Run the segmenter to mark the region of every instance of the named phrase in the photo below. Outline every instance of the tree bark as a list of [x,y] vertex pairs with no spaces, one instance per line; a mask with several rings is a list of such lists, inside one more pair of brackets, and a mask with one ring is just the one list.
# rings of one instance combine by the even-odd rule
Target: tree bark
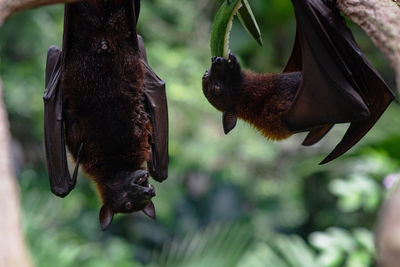
[[390,197],[386,200],[379,213],[375,240],[378,252],[378,257],[379,267],[396,267],[400,262],[400,186],[397,184]]
[[5,19],[14,14],[18,12],[26,9],[35,8],[40,6],[61,3],[74,2],[81,1],[79,0],[0,0],[0,27],[5,20]]
[[[345,15],[362,28],[370,37],[377,47],[382,51],[389,61],[396,74],[397,85],[397,89],[400,94],[400,1],[384,0],[337,0],[339,8],[343,11]],[[377,219],[376,243],[378,254],[378,263],[380,267],[394,267],[399,266],[400,260],[400,186],[393,192],[389,199],[385,202]]]
[[2,100],[2,85],[0,80],[0,164],[0,209],[1,213],[0,226],[0,266],[6,266],[27,267],[32,266],[31,259],[27,249],[26,248],[23,235],[20,214],[20,197],[18,188],[12,168],[10,149],[10,139],[7,116],[3,101]]
[[396,74],[398,92],[400,93],[400,12],[399,1],[387,0],[337,0],[338,5],[345,15],[362,28],[367,33],[378,48],[382,51],[389,61]]

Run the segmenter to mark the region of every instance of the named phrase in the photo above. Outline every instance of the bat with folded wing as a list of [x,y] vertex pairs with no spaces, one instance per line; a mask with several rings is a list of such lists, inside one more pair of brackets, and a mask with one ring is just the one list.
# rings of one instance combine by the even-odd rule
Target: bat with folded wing
[[[155,218],[155,209],[151,200],[155,195],[154,187],[148,183],[149,174],[160,183],[168,177],[168,119],[165,84],[148,66],[142,38],[138,36],[136,27],[140,6],[140,0],[87,0],[65,5],[63,44],[61,50],[54,46],[49,48],[46,67],[46,88],[44,96],[45,116],[45,149],[51,189],[57,196],[64,197],[75,187],[79,165],[81,165],[89,178],[95,182],[102,199],[103,205],[100,211],[100,221],[103,231],[110,225],[115,213],[128,213],[141,210],[150,217]],[[68,170],[66,145],[77,165],[71,178]]]
[[374,125],[395,97],[381,77],[361,52],[345,22],[335,5],[326,5],[320,0],[292,0],[296,17],[297,27],[294,48],[287,64],[282,73],[276,74],[258,74],[242,70],[235,56],[230,53],[229,58],[213,57],[211,67],[205,74],[202,81],[203,91],[209,102],[217,109],[223,112],[223,127],[226,134],[234,128],[238,118],[250,123],[268,138],[279,140],[299,132],[309,132],[302,145],[313,145],[321,140],[335,123],[351,123],[343,138],[333,150],[320,164],[326,163],[340,156],[357,143]]

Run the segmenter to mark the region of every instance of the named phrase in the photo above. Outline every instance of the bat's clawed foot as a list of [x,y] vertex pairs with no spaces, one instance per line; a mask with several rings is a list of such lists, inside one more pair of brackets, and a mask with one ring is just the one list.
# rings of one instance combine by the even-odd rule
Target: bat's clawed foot
[[231,53],[230,53],[227,59],[223,57],[212,57],[211,60],[212,63],[211,68],[209,72],[209,75],[213,76],[217,75],[218,76],[231,76],[240,75],[241,69],[240,65],[235,55]]
[[240,66],[238,61],[235,55],[231,53],[229,54],[228,65],[230,69],[232,69],[239,67],[240,70]]
[[226,59],[222,57],[214,57],[216,56],[212,57],[211,61],[213,65],[219,65],[223,63]]

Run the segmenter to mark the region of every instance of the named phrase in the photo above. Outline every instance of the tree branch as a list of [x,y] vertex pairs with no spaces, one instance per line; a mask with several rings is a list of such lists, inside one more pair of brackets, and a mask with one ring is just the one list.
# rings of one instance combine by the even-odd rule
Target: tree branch
[[379,259],[379,267],[392,267],[397,266],[400,261],[400,192],[400,188],[398,183],[394,188],[392,193],[382,206],[378,217],[375,237],[375,241],[377,248]]
[[[370,37],[375,44],[384,54],[389,61],[396,74],[398,92],[400,92],[400,7],[399,0],[337,0],[338,5],[345,15],[362,28]],[[382,207],[377,219],[376,244],[379,258],[378,261],[380,267],[386,267],[399,266],[400,258],[400,186]]]
[[9,146],[10,142],[10,138],[7,115],[2,98],[2,85],[0,80],[0,164],[0,171],[1,175],[0,180],[0,209],[2,218],[0,221],[0,266],[6,266],[27,267],[32,266],[30,256],[26,248],[23,235],[20,214],[20,209],[19,192],[12,168],[11,155]]
[[26,9],[35,8],[41,6],[53,4],[63,3],[67,3],[81,1],[79,0],[0,0],[0,26],[2,25],[6,18],[18,12]]
[[337,0],[338,5],[345,15],[362,28],[367,33],[378,48],[382,51],[389,61],[396,74],[398,90],[400,93],[400,9],[398,1],[386,0]]

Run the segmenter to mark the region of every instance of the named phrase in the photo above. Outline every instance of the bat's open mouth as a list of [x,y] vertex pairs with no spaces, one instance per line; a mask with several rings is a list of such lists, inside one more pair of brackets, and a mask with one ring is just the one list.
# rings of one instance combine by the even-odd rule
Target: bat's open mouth
[[141,170],[139,171],[138,171],[136,176],[134,179],[134,183],[142,188],[144,196],[149,200],[153,197],[155,196],[155,192],[154,187],[148,182],[149,174],[147,171]]
[[140,178],[136,181],[136,184],[144,187],[149,187],[151,186],[148,181],[148,176],[149,178],[148,174]]
[[130,178],[130,183],[132,186],[137,185],[147,188],[151,187],[151,186],[148,181],[149,175],[148,171],[140,169],[140,170],[135,171]]

